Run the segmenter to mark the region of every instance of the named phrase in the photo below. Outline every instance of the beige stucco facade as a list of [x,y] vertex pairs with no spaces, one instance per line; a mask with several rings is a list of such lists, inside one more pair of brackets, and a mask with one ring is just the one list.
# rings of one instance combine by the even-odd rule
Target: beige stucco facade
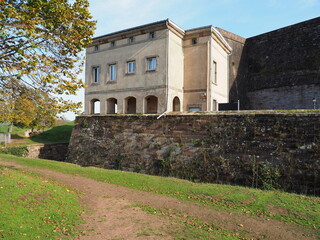
[[87,48],[86,57],[86,72],[85,79],[87,87],[85,91],[85,114],[138,113],[151,113],[158,114],[175,111],[181,112],[186,111],[216,111],[215,103],[228,103],[228,59],[231,49],[217,30],[211,26],[185,31],[169,20],[158,22],[94,38],[92,45]]

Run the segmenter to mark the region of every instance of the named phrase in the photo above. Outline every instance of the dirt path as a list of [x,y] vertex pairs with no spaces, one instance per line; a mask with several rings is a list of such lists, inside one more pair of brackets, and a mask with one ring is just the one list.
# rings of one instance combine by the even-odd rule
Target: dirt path
[[[30,169],[13,163],[3,162],[0,159],[0,164],[12,167],[40,173],[46,177],[55,179],[57,181],[69,185],[83,193],[80,199],[85,206],[87,210],[83,215],[86,224],[82,226],[83,235],[77,239],[90,239],[94,240],[105,239],[173,239],[167,234],[166,229],[176,224],[168,218],[155,215],[142,211],[140,207],[134,207],[136,203],[160,209],[174,209],[182,212],[185,217],[190,216],[194,217],[200,220],[222,226],[227,230],[232,231],[238,230],[247,232],[251,239],[289,240],[304,239],[317,239],[304,236],[304,229],[273,220],[234,213],[229,213],[217,211],[207,207],[194,203],[182,201],[172,198],[157,195],[97,181],[80,176],[68,175],[53,171],[40,169]],[[152,232],[151,236],[145,233],[147,230]]]

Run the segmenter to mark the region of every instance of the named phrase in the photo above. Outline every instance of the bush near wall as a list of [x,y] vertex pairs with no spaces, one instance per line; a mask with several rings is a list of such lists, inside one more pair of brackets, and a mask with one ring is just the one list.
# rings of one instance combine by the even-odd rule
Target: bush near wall
[[19,156],[31,158],[37,158],[53,160],[60,161],[64,161],[66,157],[68,149],[68,143],[54,143],[50,144],[45,144],[29,145],[17,147],[14,147],[0,148],[0,153],[9,154],[17,156]]
[[26,146],[22,146],[20,147],[14,147],[4,148],[0,148],[0,153],[8,154],[17,156],[21,156],[21,157],[25,156],[28,152],[28,147]]
[[178,177],[200,182],[223,183],[241,185],[266,189],[278,189],[293,192],[320,195],[320,115],[317,111],[313,113],[270,114],[231,114],[209,115],[169,115],[158,120],[155,116],[134,115],[130,116],[81,116],[77,118],[69,146],[68,161],[84,166],[95,166],[110,169],[117,169],[157,175]]

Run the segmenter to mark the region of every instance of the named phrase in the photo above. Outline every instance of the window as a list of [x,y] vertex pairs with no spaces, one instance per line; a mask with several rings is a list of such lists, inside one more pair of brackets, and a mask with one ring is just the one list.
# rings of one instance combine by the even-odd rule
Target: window
[[109,65],[110,81],[115,81],[117,77],[117,65],[115,64],[111,64]]
[[201,111],[201,108],[199,107],[189,107],[188,111],[189,110],[191,112],[197,112]]
[[197,38],[193,38],[192,41],[192,45],[196,45],[197,43]]
[[147,71],[155,71],[157,68],[157,58],[155,57],[150,57],[152,58],[147,58]]
[[150,32],[149,35],[149,39],[154,39],[155,37],[155,32]]
[[213,111],[217,111],[218,107],[217,109],[217,102],[214,98],[213,100],[213,104],[212,109]]
[[135,42],[135,41],[134,37],[130,37],[129,39],[128,37],[128,43],[131,44]]
[[99,45],[95,45],[94,47],[94,51],[98,51],[99,49]]
[[217,64],[214,60],[213,62],[213,70],[212,68],[213,74],[213,81],[211,81],[215,84],[217,84]]
[[112,41],[110,44],[111,47],[115,47],[116,45],[115,41]]
[[100,67],[96,66],[98,67],[93,67],[92,69],[93,79],[93,83],[98,83],[100,80]]
[[134,61],[131,61],[127,62],[127,73],[131,74],[129,73],[135,73],[136,71],[136,62]]

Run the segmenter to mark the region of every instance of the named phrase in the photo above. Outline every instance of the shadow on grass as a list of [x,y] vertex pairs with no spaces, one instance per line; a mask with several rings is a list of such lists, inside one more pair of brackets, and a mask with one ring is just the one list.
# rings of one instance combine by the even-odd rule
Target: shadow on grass
[[67,124],[69,125],[56,126],[51,129],[37,135],[31,137],[30,140],[34,141],[32,142],[43,143],[66,143],[70,141],[71,133],[73,128],[73,124]]
[[11,134],[11,139],[25,139],[25,138],[16,134]]

